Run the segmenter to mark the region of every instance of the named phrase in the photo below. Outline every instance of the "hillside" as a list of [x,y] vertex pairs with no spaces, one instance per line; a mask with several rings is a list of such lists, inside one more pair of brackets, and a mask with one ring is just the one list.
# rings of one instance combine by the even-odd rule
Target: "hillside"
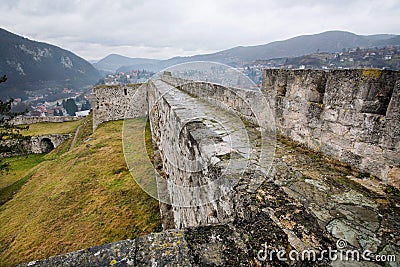
[[330,31],[312,35],[305,35],[296,37],[281,41],[272,42],[268,44],[264,45],[244,47],[238,47],[218,53],[216,53],[216,56],[229,58],[233,61],[239,60],[246,61],[250,61],[258,59],[268,59],[280,57],[294,57],[314,53],[318,51],[325,52],[339,52],[345,48],[353,48],[360,47],[364,48],[368,47],[372,47],[378,44],[382,46],[389,44],[394,36],[390,35],[377,35],[367,36],[357,35],[353,33],[341,31]]
[[21,130],[21,134],[33,136],[34,135],[55,134],[74,134],[75,131],[78,126],[82,123],[83,119],[78,120],[62,122],[63,123],[45,122],[37,123],[29,125],[29,129],[25,130]]
[[[133,69],[146,69],[152,71],[159,71],[172,65],[193,61],[210,61],[222,63],[235,67],[239,67],[248,64],[257,60],[266,60],[276,58],[296,57],[319,52],[328,52],[326,53],[340,52],[344,49],[353,48],[365,48],[389,46],[400,46],[400,36],[385,34],[381,34],[365,36],[343,31],[328,31],[322,33],[310,35],[303,35],[281,41],[277,41],[266,44],[254,46],[240,46],[210,54],[205,54],[186,57],[176,57],[166,60],[155,62],[151,62],[151,64],[143,65],[127,64],[128,60],[125,58],[123,61],[114,56],[113,64],[119,65],[121,71],[129,71]],[[111,55],[101,61],[108,59]]]
[[154,64],[158,63],[160,60],[153,59],[139,58],[131,58],[115,54],[112,54],[107,56],[99,61],[95,63],[93,63],[93,66],[100,70],[111,72],[113,73],[122,67],[127,66],[129,66],[136,69],[141,69],[150,67]]
[[241,66],[244,64],[252,62],[258,59],[267,59],[283,57],[292,57],[305,55],[314,53],[318,51],[323,52],[340,52],[343,48],[369,47],[391,45],[400,45],[400,43],[396,36],[390,35],[377,35],[367,36],[357,35],[353,33],[341,31],[330,31],[312,35],[305,35],[292,38],[286,40],[273,42],[263,45],[242,47],[241,46],[211,54],[202,55],[198,55],[191,57],[179,57],[170,59],[163,63],[168,65],[170,63],[175,64],[190,61],[214,61],[234,66]]
[[0,74],[8,77],[7,82],[0,85],[0,98],[8,98],[25,97],[24,91],[48,88],[75,88],[93,84],[98,81],[100,74],[90,63],[71,52],[49,44],[30,40],[12,33],[0,28]]
[[[91,134],[91,117],[82,121],[75,147],[70,151],[71,139],[55,150],[32,163],[32,159],[28,162],[33,169],[20,175],[27,175],[27,181],[15,194],[12,199],[0,207],[0,266],[8,266],[33,260],[46,258],[53,255],[86,248],[123,239],[132,239],[141,235],[160,230],[160,218],[157,201],[151,198],[138,187],[127,168],[122,151],[122,121],[116,121],[105,123],[99,126],[95,133]],[[135,119],[132,125],[138,124],[138,130],[131,132],[141,146],[143,119]]]
[[249,65],[254,65],[261,66],[265,68],[282,68],[295,69],[300,68],[313,69],[356,68],[373,68],[399,70],[400,68],[400,50],[395,48],[370,48],[366,49],[355,49],[338,53],[316,53],[298,57],[286,58],[278,58],[266,60],[258,60]]

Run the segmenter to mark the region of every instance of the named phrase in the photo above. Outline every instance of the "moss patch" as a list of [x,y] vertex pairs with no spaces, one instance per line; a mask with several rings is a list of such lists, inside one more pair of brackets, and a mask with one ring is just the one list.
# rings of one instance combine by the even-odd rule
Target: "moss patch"
[[362,74],[362,78],[365,79],[371,79],[376,80],[381,76],[382,72],[382,70],[378,69],[363,69]]
[[397,188],[390,185],[388,185],[385,190],[386,193],[390,194],[399,198],[400,198],[400,190]]

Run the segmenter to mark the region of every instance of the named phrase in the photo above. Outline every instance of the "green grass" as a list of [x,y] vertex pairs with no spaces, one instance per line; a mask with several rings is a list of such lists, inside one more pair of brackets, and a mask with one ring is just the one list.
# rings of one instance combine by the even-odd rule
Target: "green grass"
[[32,154],[25,156],[17,156],[3,159],[5,160],[3,161],[9,163],[9,171],[1,174],[0,179],[0,190],[4,188],[9,186],[27,175],[33,167],[44,161],[44,154]]
[[[141,235],[161,230],[160,216],[158,206],[158,201],[147,195],[135,182],[126,165],[122,148],[122,121],[114,121],[101,124],[94,133],[90,135],[91,127],[90,118],[81,122],[81,126],[79,137],[73,149],[69,150],[70,140],[43,157],[44,161],[38,164],[33,170],[22,177],[15,186],[20,188],[11,199],[0,207],[0,266],[10,266],[24,262],[46,258],[54,255],[73,251],[124,239],[133,239]],[[144,119],[136,119],[131,121],[130,135],[134,138],[131,147],[143,147],[143,131]],[[147,167],[140,163],[148,158],[137,155],[137,161],[138,174],[143,179],[153,179],[151,170],[152,166]]]
[[400,197],[400,190],[397,188],[390,185],[387,185],[386,189],[385,187],[385,192],[392,195],[396,197]]
[[98,85],[94,88],[96,89],[100,89],[115,88],[119,88],[119,85],[109,85],[101,84],[103,85]]
[[22,186],[27,182],[32,175],[33,174],[30,174],[26,176],[10,185],[4,188],[0,189],[0,206],[2,205],[11,199],[12,199],[13,195],[14,194],[19,191]]
[[[135,180],[140,186],[142,189],[152,196],[157,197],[157,184],[154,169],[154,155],[151,140],[151,135],[149,122],[144,118],[134,120],[128,119],[124,121],[124,146],[125,158],[129,169],[133,170],[133,176]],[[141,127],[141,132],[134,130]],[[139,140],[135,142],[131,142],[128,140]],[[140,126],[138,124],[140,121]]]
[[154,167],[154,154],[153,147],[151,130],[150,126],[150,122],[151,121],[147,120],[145,128],[145,145],[146,151],[149,157],[149,158],[153,165]]
[[34,135],[53,134],[63,134],[74,133],[77,127],[81,124],[82,120],[76,120],[78,121],[60,122],[62,123],[50,122],[45,122],[37,123],[29,125],[29,129],[27,130],[22,130],[20,134],[34,136]]

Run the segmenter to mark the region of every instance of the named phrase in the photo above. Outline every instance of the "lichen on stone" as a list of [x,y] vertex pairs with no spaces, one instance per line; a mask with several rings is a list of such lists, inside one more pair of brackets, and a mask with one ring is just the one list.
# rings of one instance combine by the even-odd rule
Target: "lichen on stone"
[[365,79],[371,79],[376,80],[381,76],[382,72],[382,70],[378,69],[363,69],[362,72],[362,78]]

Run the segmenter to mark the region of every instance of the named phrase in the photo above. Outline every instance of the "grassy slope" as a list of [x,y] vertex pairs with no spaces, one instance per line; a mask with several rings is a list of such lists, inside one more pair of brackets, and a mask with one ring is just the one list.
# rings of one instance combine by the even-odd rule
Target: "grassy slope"
[[[121,137],[122,121],[115,121],[102,124],[91,137],[92,139],[86,142],[91,127],[90,120],[83,122],[78,141],[73,150],[69,151],[70,140],[49,154],[45,156],[45,161],[39,164],[29,180],[14,197],[0,208],[0,266],[7,266],[36,259],[46,258],[50,256],[128,238],[132,239],[140,235],[160,230],[160,217],[158,209],[158,202],[147,195],[136,185],[126,166],[122,152]],[[131,132],[141,146],[143,138],[143,119],[135,119],[133,123],[138,125],[136,132]]]
[[[44,160],[44,154],[33,154],[26,156],[20,156],[8,158],[4,161],[10,163],[11,171],[7,173],[2,173],[0,176],[0,190],[17,182],[30,173],[32,168]],[[29,125],[29,130],[23,130],[20,132],[24,135],[31,135],[29,136],[48,134],[58,134],[56,133],[65,134],[69,133],[73,134],[79,125],[85,121],[80,119],[79,121],[75,121],[59,123],[52,123],[46,122],[33,124]],[[1,192],[0,197],[1,199]]]
[[29,125],[29,129],[21,131],[21,133],[25,135],[29,135],[34,136],[32,135],[53,134],[63,134],[74,133],[75,129],[77,128],[79,124],[81,124],[83,120],[78,120],[76,121],[65,122],[59,123],[45,122],[37,123]]
[[0,177],[0,190],[12,184],[30,173],[32,168],[44,160],[44,154],[33,154],[25,156],[18,156],[4,159],[4,162],[8,162],[10,165],[10,172],[2,173]]

